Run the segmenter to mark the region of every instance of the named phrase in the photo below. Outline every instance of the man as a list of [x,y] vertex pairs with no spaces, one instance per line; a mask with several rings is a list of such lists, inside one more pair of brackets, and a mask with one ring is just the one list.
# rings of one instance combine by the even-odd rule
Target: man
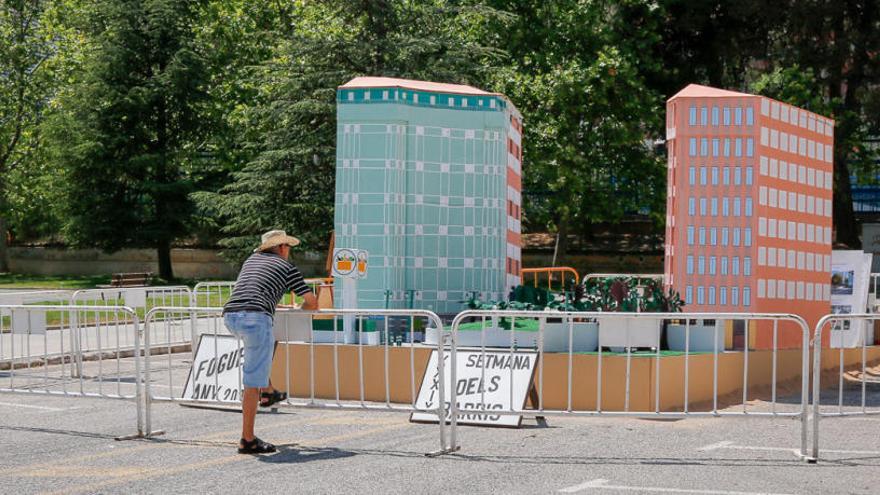
[[273,397],[278,401],[279,393],[270,387],[269,378],[275,342],[273,334],[273,319],[276,307],[286,292],[292,291],[305,299],[302,309],[312,310],[317,308],[317,299],[305,282],[297,267],[287,261],[291,247],[298,245],[300,241],[281,230],[272,230],[262,235],[261,244],[245,262],[240,272],[231,296],[223,311],[226,328],[244,341],[243,387],[242,408],[243,419],[242,432],[238,452],[244,454],[275,453],[275,446],[256,437],[254,433],[255,417],[261,390],[266,388],[270,402]]

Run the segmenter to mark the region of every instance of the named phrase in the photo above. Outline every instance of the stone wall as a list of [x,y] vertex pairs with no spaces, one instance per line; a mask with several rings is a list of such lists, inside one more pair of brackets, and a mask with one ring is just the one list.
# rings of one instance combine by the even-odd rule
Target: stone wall
[[[145,272],[158,273],[157,252],[150,249],[127,249],[108,254],[97,249],[77,249],[13,247],[10,250],[10,268],[13,273],[20,273],[42,275],[103,275],[126,272]],[[183,278],[230,280],[235,278],[238,271],[237,267],[219,256],[219,251],[204,249],[173,249],[171,254],[175,276]],[[313,253],[295,253],[292,257],[306,277],[323,276],[325,259],[323,254]]]

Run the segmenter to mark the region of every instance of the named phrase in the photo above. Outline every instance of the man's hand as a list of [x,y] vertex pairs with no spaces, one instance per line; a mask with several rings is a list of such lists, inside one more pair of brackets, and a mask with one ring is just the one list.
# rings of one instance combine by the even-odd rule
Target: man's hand
[[302,310],[318,310],[318,302],[317,298],[314,293],[310,292],[303,296],[304,300],[303,304],[301,306]]

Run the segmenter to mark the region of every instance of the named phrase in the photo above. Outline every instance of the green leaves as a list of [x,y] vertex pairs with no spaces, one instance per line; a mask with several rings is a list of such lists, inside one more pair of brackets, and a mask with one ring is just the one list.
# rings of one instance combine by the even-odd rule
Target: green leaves
[[114,250],[131,246],[151,246],[160,249],[160,275],[167,280],[173,277],[168,254],[171,242],[187,233],[191,205],[188,196],[194,185],[189,171],[194,163],[197,144],[205,130],[199,117],[207,96],[205,63],[199,49],[190,38],[195,15],[188,4],[169,0],[110,0],[92,4],[87,12],[84,35],[91,41],[75,83],[68,87],[60,99],[60,107],[46,126],[55,150],[53,156],[64,168],[67,180],[65,191],[65,237],[70,243]]
[[290,28],[271,50],[271,54],[249,75],[242,76],[243,85],[257,89],[256,104],[245,103],[238,147],[249,151],[246,163],[231,175],[231,181],[214,192],[203,192],[194,196],[203,214],[217,219],[223,235],[220,242],[229,258],[242,261],[260,233],[271,228],[282,228],[303,238],[303,248],[313,250],[326,246],[332,226],[335,187],[336,87],[361,74],[466,83],[477,80],[497,57],[498,50],[483,45],[472,25],[486,22],[493,14],[493,9],[452,5],[446,2],[336,1],[319,1],[293,4]]

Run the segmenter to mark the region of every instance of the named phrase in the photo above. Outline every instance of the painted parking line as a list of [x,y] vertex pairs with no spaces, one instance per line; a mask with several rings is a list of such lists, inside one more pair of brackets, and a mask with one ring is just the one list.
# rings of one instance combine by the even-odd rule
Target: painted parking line
[[[722,441],[717,443],[708,445],[697,449],[699,451],[728,450],[770,451],[771,452],[784,452],[791,453],[797,456],[800,456],[800,448],[795,448],[775,447],[738,445],[731,441]],[[880,455],[880,451],[844,450],[824,449],[820,450],[825,453],[864,455]]]
[[0,402],[0,406],[10,407],[14,407],[37,410],[52,411],[56,412],[73,410],[75,409],[79,409],[78,407],[64,408],[60,408],[44,406],[40,406],[25,404],[4,402]]
[[787,494],[764,492],[752,492],[721,490],[691,489],[661,487],[613,485],[609,484],[609,480],[603,479],[595,479],[587,482],[558,490],[561,493],[575,493],[591,490],[635,491],[636,492],[697,494],[714,495],[792,495]]

